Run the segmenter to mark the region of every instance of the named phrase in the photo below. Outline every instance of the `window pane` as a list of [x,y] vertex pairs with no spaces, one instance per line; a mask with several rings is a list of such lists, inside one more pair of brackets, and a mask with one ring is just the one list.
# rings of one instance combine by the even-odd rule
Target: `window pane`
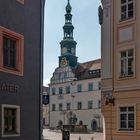
[[127,110],[127,108],[125,107],[120,107],[120,111],[122,112],[126,112]]
[[67,94],[70,93],[70,86],[67,86],[66,88],[66,92]]
[[121,52],[121,58],[126,57],[126,52]]
[[122,5],[124,3],[126,3],[126,0],[121,0]]
[[127,120],[127,115],[125,114],[121,114],[120,117],[121,120]]
[[128,114],[128,120],[134,120],[134,114],[132,113],[133,114]]
[[90,83],[88,85],[88,91],[93,91],[93,85],[94,84]]
[[4,66],[11,67],[12,68],[16,68],[16,40],[14,40],[8,37],[3,37],[3,56],[4,54],[3,60]]
[[134,107],[128,107],[128,111],[134,111]]
[[133,128],[134,130],[134,121],[128,121],[128,128]]
[[12,133],[16,133],[16,116],[17,110],[15,109],[8,108],[4,108],[4,133],[7,134]]
[[120,123],[120,127],[123,128],[127,128],[127,125],[126,121],[121,121]]

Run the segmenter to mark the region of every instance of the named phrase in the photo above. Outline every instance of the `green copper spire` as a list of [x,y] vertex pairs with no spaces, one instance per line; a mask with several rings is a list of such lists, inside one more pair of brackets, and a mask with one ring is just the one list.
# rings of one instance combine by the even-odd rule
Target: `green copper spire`
[[69,1],[71,0],[68,0],[68,3],[66,7],[66,11],[67,13],[71,13],[72,8]]

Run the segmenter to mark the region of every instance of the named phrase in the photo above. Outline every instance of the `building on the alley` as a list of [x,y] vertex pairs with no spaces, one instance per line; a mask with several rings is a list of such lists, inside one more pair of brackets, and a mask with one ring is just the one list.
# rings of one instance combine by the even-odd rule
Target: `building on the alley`
[[102,130],[102,126],[101,103],[101,76],[100,78],[101,72],[101,60],[99,59],[83,63],[78,63],[77,61],[76,50],[76,44],[77,44],[73,38],[73,30],[71,9],[72,9],[70,4],[69,1],[66,7],[65,21],[65,25],[63,27],[64,33],[64,37],[63,39],[60,43],[61,51],[61,56],[59,56],[59,65],[55,70],[51,79],[50,86],[49,84],[50,92],[50,127],[54,128],[58,127],[62,125],[81,124],[87,125],[87,128],[94,131],[98,131]]
[[45,87],[44,85],[43,90],[43,96],[42,94],[43,101],[42,99],[43,103],[43,124],[44,128],[48,126],[49,126],[49,87]]
[[44,1],[32,0],[0,0],[0,140],[37,140],[41,139],[42,135],[41,121],[42,117],[41,113],[42,93],[41,95],[42,83],[42,59],[43,37],[43,22]]
[[99,9],[99,13],[101,28],[101,34],[102,64],[101,68],[102,72],[101,79],[102,77],[102,112],[104,117],[105,131],[105,140],[121,140],[125,139],[130,140],[140,140],[140,54],[140,43],[139,39],[140,33],[140,0],[101,0],[102,4]]

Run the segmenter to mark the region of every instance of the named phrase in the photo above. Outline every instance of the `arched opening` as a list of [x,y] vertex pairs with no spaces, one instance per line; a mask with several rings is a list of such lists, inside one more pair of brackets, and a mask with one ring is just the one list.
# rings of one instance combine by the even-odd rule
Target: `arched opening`
[[91,124],[91,127],[92,131],[97,131],[98,127],[97,126],[97,121],[95,120],[93,120]]

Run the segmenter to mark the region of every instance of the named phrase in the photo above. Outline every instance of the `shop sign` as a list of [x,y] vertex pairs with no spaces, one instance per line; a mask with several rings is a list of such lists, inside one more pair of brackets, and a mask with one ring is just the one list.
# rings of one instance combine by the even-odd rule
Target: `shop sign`
[[9,83],[3,82],[1,83],[0,84],[0,91],[12,93],[17,93],[18,89],[18,86],[12,83]]

